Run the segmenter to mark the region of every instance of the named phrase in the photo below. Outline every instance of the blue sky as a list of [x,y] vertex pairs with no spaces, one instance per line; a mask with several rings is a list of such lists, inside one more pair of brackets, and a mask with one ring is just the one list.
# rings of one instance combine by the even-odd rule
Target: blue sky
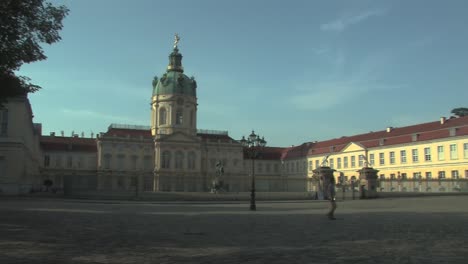
[[77,133],[105,132],[110,123],[150,125],[151,82],[155,75],[160,77],[165,71],[175,32],[179,33],[181,39],[179,46],[186,75],[195,77],[198,83],[198,129],[228,130],[231,137],[237,139],[254,129],[264,136],[270,146],[286,146],[385,129],[388,125],[396,127],[437,120],[442,116],[448,116],[454,107],[468,107],[468,29],[468,1],[459,0],[443,1],[358,1],[241,0],[231,1],[203,0],[154,1],[150,0],[56,0],[55,3],[66,4],[70,9],[70,15],[65,19],[61,42],[44,47],[48,60],[22,66],[20,73],[29,77],[44,88],[30,97],[36,121],[43,124],[43,133],[66,131],[66,135]]

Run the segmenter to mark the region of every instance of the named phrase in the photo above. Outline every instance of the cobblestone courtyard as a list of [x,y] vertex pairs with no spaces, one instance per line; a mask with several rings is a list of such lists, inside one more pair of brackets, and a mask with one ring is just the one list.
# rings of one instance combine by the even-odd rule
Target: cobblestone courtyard
[[39,200],[12,198],[0,198],[0,264],[17,263],[466,263],[468,256],[468,196],[451,197],[428,197],[346,201],[338,203],[337,221],[329,221],[325,216],[327,203],[319,201],[283,202],[257,202],[258,212],[249,212],[247,203],[155,203],[45,199]]

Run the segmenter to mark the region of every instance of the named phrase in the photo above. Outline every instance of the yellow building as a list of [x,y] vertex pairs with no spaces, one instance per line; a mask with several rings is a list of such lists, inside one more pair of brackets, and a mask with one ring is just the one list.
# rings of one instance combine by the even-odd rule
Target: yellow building
[[385,130],[324,141],[312,143],[307,156],[308,164],[308,177],[312,177],[312,170],[318,167],[327,155],[328,157],[328,165],[336,171],[334,176],[344,175],[346,180],[350,180],[352,176],[358,177],[357,171],[366,165],[379,170],[379,180],[420,180],[443,179],[455,179],[468,178],[468,117],[451,118],[447,119],[442,117],[439,121],[398,128],[389,127]]

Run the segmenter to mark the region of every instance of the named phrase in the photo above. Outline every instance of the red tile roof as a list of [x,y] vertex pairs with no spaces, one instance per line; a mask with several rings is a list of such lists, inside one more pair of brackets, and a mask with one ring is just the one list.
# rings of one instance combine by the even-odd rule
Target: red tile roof
[[97,152],[96,139],[92,138],[67,137],[50,136],[41,136],[40,141],[41,148],[45,151],[56,151],[77,152]]
[[413,135],[417,135],[417,141],[423,141],[446,138],[450,136],[450,129],[456,129],[456,136],[468,135],[468,116],[463,117],[446,119],[443,124],[439,121],[425,123],[399,128],[391,128],[390,133],[385,130],[335,139],[312,143],[308,153],[310,155],[316,155],[330,153],[333,146],[334,148],[333,152],[339,152],[351,142],[358,143],[367,148],[377,147],[381,145],[382,142],[384,147],[385,146],[409,143],[413,141]]
[[[280,160],[283,152],[284,152],[285,148],[277,147],[264,147],[261,152],[259,158],[265,160]],[[243,149],[244,153],[244,159],[250,159],[248,151],[248,149],[244,147]]]

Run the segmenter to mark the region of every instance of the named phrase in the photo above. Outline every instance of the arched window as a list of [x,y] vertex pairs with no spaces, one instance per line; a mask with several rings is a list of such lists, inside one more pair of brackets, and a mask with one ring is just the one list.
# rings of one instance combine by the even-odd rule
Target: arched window
[[166,168],[164,169],[170,168],[170,164],[171,154],[169,151],[165,151],[162,153],[161,160],[161,168]]
[[137,166],[138,156],[134,155],[132,155],[131,158],[130,163],[131,161],[131,169],[133,170],[137,170]]
[[176,114],[176,124],[181,125],[183,122],[183,110],[181,109],[177,109]]
[[188,153],[188,169],[194,169],[196,168],[195,163],[195,158],[196,156],[194,152],[192,151]]
[[110,169],[111,165],[111,158],[112,158],[111,154],[105,154],[104,157],[104,169]]
[[118,170],[124,170],[126,169],[125,162],[125,156],[126,155],[120,154],[116,157],[118,158],[118,162],[117,164]]
[[165,108],[163,107],[162,106],[159,110],[159,125],[165,125],[167,121],[167,112]]
[[152,170],[153,168],[153,161],[152,156],[148,155],[145,155],[143,158],[143,164],[144,170]]
[[177,151],[175,155],[175,168],[178,169],[182,169],[183,167],[183,163],[184,155],[181,151]]

